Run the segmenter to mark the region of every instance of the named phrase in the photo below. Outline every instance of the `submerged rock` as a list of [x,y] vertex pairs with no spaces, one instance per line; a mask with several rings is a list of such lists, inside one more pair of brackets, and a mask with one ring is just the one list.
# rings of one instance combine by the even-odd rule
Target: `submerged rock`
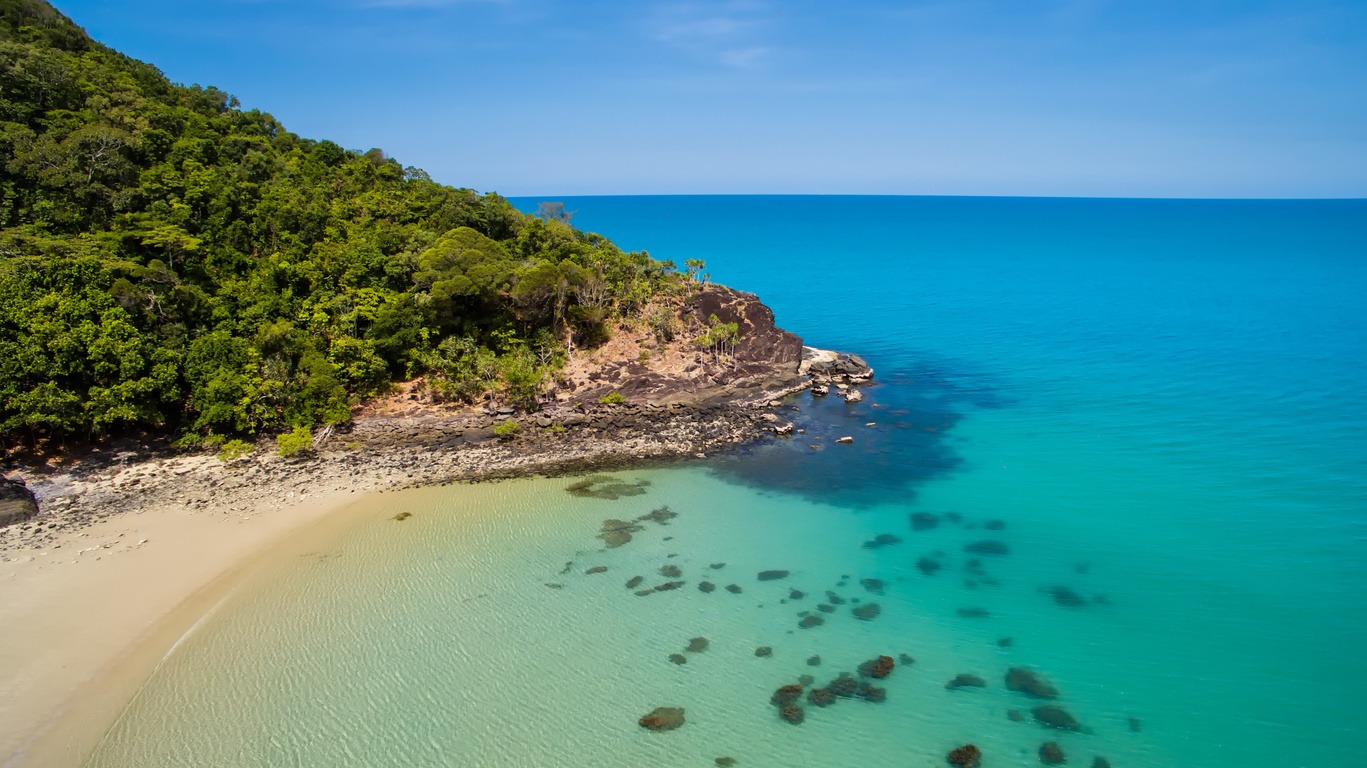
[[1008,690],[1021,693],[1034,698],[1045,699],[1052,699],[1057,698],[1058,692],[1056,688],[1036,672],[1025,668],[1013,667],[1007,671],[1005,678],[1005,685]]
[[928,557],[923,557],[918,558],[915,567],[927,576],[931,576],[944,567],[941,563]]
[[879,679],[886,678],[895,669],[895,663],[892,657],[884,655],[880,655],[879,657],[863,662],[858,666],[857,670],[860,675],[866,677],[870,677]]
[[859,683],[857,687],[856,694],[858,697],[873,703],[883,703],[886,699],[886,689],[866,683]]
[[958,675],[945,685],[945,689],[950,690],[956,690],[966,688],[981,688],[986,687],[986,682],[982,677],[967,673],[963,673]]
[[788,684],[779,687],[771,696],[771,704],[781,707],[790,705],[798,701],[802,696],[804,692],[803,686],[796,684]]
[[643,577],[638,575],[631,578],[625,583],[626,588],[630,589],[634,589],[640,586],[644,579]]
[[816,679],[811,675],[805,674],[799,676],[798,681],[804,687],[812,685]]
[[766,570],[758,573],[757,577],[759,581],[765,581],[782,579],[787,577],[790,572],[786,570]]
[[862,586],[871,593],[882,595],[885,587],[884,583],[881,579],[873,578],[867,578],[859,580]]
[[814,655],[809,657],[806,662],[808,666],[819,666],[822,662],[822,658],[818,655]]
[[881,613],[881,607],[876,603],[868,603],[855,607],[852,611],[855,617],[861,620],[869,621],[874,619]]
[[1041,763],[1047,765],[1058,765],[1066,762],[1066,757],[1060,746],[1055,742],[1050,741],[1041,745],[1039,749],[1039,758]]
[[734,757],[727,756],[715,758],[714,764],[720,768],[730,768],[733,766],[737,765],[737,761]]
[[1014,641],[1012,637],[1002,637],[997,640],[997,644],[999,647],[1006,648],[1012,647],[1014,645]]
[[679,515],[667,506],[665,506],[654,510],[635,519],[638,521],[652,521],[663,525]]
[[709,566],[711,569],[718,570],[723,568],[727,565],[723,561],[718,563],[713,563]]
[[827,604],[823,603],[816,606],[817,610],[823,613],[832,613],[836,610],[834,606]]
[[716,585],[709,581],[703,581],[698,584],[699,591],[706,593],[711,593],[716,589]]
[[668,564],[663,566],[659,569],[659,573],[666,578],[675,579],[679,578],[682,574],[681,569],[676,565]]
[[891,533],[881,533],[863,544],[863,547],[867,549],[876,549],[901,543],[901,538]]
[[1004,529],[1005,525],[1004,521],[997,519],[992,519],[985,522],[983,527],[987,530],[996,531]]
[[1041,589],[1052,597],[1055,603],[1061,606],[1069,608],[1079,608],[1088,606],[1087,600],[1078,593],[1066,586],[1060,585]]
[[965,545],[964,549],[969,552],[975,554],[1005,556],[1009,554],[1009,548],[1005,543],[994,540],[983,540],[974,542]]
[[1014,709],[1009,709],[1006,714],[1008,719],[1014,722],[1020,722],[1024,720],[1024,715],[1020,710]]
[[1060,730],[1081,731],[1081,725],[1078,720],[1063,708],[1057,705],[1044,705],[1030,710],[1035,721],[1044,726]]
[[[409,512],[405,511],[396,514],[390,519],[392,520],[401,522],[409,519],[413,515]],[[0,502],[1,505],[5,502]]]
[[789,592],[788,599],[793,600],[800,600],[805,598],[805,593],[799,590],[794,589]]
[[970,608],[960,608],[957,612],[960,617],[969,618],[986,618],[991,616],[988,610],[978,607],[972,607]]
[[690,640],[686,649],[688,652],[697,653],[702,652],[707,650],[709,646],[709,641],[704,637],[695,637]]
[[675,590],[680,588],[685,585],[686,582],[682,581],[669,581],[656,586],[654,590],[659,592]]
[[673,663],[677,665],[682,665],[687,663],[687,657],[682,654],[676,653],[669,655],[668,659]]
[[840,605],[846,602],[844,598],[832,591],[826,591],[827,602],[833,605]]
[[767,646],[761,646],[756,648],[754,653],[756,657],[768,657],[772,655],[773,651],[771,647]]
[[636,590],[634,593],[637,596],[648,596],[655,593],[655,589],[650,588]]
[[1142,731],[1142,723],[1140,719],[1130,715],[1127,719],[1130,732],[1137,733]]
[[912,513],[909,518],[912,529],[916,531],[924,531],[933,529],[939,526],[940,522],[940,518],[936,515],[925,512],[920,512],[916,513]]
[[780,708],[780,717],[785,721],[791,724],[798,725],[804,722],[805,718],[805,712],[802,707],[795,703],[790,703]]
[[1091,768],[1111,768],[1111,765],[1107,759],[1100,756],[1095,756]]
[[614,519],[607,519],[602,525],[598,538],[604,540],[608,548],[615,548],[631,541],[633,533],[645,530],[642,526],[635,523]]
[[607,566],[598,565],[590,568],[585,571],[585,575],[592,575],[604,573],[608,570]]
[[738,594],[742,593],[742,589],[739,585],[735,584],[729,584],[724,588],[728,591],[734,594]]
[[845,698],[850,698],[856,695],[859,685],[858,680],[843,674],[830,683],[827,687],[831,692],[837,696]]
[[799,628],[805,629],[817,627],[825,623],[825,619],[820,616],[815,614],[811,614],[803,617],[798,624]]
[[594,475],[566,486],[565,490],[573,496],[609,500],[616,500],[623,497],[643,495],[650,484],[647,480],[640,480],[633,482],[626,482],[609,475]]
[[915,663],[915,659],[911,655],[904,653],[900,653],[898,661],[903,665],[907,666],[911,665]]
[[666,731],[675,729],[685,724],[684,709],[673,707],[659,707],[638,720],[640,726],[653,731]]
[[950,751],[947,756],[947,760],[948,764],[957,768],[978,768],[981,764],[981,750],[972,744],[967,744]]
[[823,708],[831,705],[835,703],[837,699],[836,695],[826,688],[814,688],[809,692],[807,697],[808,703],[814,706]]

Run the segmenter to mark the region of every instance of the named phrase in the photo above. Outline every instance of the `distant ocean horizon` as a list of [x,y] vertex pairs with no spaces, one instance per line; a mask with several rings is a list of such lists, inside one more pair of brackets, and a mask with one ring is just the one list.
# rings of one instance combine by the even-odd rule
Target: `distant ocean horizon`
[[[1367,682],[1367,288],[1367,200],[1230,200],[812,195],[513,197],[524,211],[544,200],[564,201],[575,226],[675,263],[702,258],[711,280],[759,295],[806,344],[862,354],[878,371],[861,404],[798,395],[790,415],[805,433],[692,463],[611,473],[630,492],[596,498],[568,492],[570,477],[433,488],[376,497],[344,536],[309,556],[270,564],[185,640],[151,678],[96,752],[91,766],[706,765],[730,755],[742,766],[943,765],[949,748],[977,743],[985,766],[1039,766],[1039,745],[1056,741],[1073,765],[1311,768],[1362,766],[1367,744],[1361,713]],[[775,688],[811,674],[817,687],[883,653],[899,659],[881,704],[845,698],[828,708],[807,706],[802,725],[783,723],[769,699]],[[647,520],[626,546],[605,550],[596,535],[605,519],[631,520],[665,506],[678,515],[666,525]],[[688,723],[670,733],[646,733],[636,719],[657,706],[684,706]],[[1011,668],[1033,670],[1059,691],[1052,701],[1007,689]],[[626,581],[662,582],[675,565],[684,588],[637,597]],[[1075,729],[1058,725],[1049,704],[1077,719]],[[757,580],[769,568],[790,571],[785,579]],[[873,603],[878,615],[861,619],[852,609]],[[686,651],[692,637],[707,637],[707,650]]]

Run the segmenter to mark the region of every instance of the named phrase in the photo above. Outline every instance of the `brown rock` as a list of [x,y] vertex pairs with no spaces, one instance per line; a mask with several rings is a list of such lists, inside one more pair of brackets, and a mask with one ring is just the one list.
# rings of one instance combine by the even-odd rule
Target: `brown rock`
[[1034,698],[1045,699],[1052,699],[1057,698],[1058,692],[1056,688],[1037,673],[1025,668],[1013,667],[1006,672],[1005,683],[1008,690],[1018,692]]
[[981,750],[972,744],[967,744],[950,751],[947,756],[947,761],[949,765],[961,768],[978,768],[981,764]]
[[1066,762],[1066,757],[1060,746],[1054,741],[1043,743],[1039,749],[1039,758],[1041,763],[1047,765],[1058,765]]
[[638,722],[641,727],[654,731],[670,731],[682,726],[685,722],[685,712],[683,708],[667,707],[659,707],[641,718]]

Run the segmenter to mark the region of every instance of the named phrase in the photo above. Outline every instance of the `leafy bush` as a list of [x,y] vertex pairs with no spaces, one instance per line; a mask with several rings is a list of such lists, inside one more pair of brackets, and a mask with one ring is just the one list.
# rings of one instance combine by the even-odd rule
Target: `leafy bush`
[[241,440],[235,439],[223,444],[222,448],[218,454],[218,459],[226,463],[238,460],[250,454],[253,449],[251,445]]
[[309,428],[301,426],[287,433],[283,433],[277,436],[277,447],[279,456],[287,458],[304,452],[311,452],[313,448],[313,438]]
[[509,419],[496,424],[493,429],[495,435],[501,438],[507,438],[511,437],[519,431],[521,427],[517,421]]
[[626,403],[626,398],[619,392],[614,391],[599,398],[599,403],[612,405]]

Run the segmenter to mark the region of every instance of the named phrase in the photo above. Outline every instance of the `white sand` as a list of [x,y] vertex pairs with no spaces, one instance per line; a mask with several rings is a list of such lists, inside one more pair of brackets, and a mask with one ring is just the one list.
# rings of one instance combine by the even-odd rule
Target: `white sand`
[[231,590],[235,575],[291,533],[358,499],[359,494],[345,489],[243,514],[163,507],[122,515],[76,532],[63,533],[57,546],[7,552],[0,562],[0,766],[73,766],[88,753],[158,662],[190,626]]

